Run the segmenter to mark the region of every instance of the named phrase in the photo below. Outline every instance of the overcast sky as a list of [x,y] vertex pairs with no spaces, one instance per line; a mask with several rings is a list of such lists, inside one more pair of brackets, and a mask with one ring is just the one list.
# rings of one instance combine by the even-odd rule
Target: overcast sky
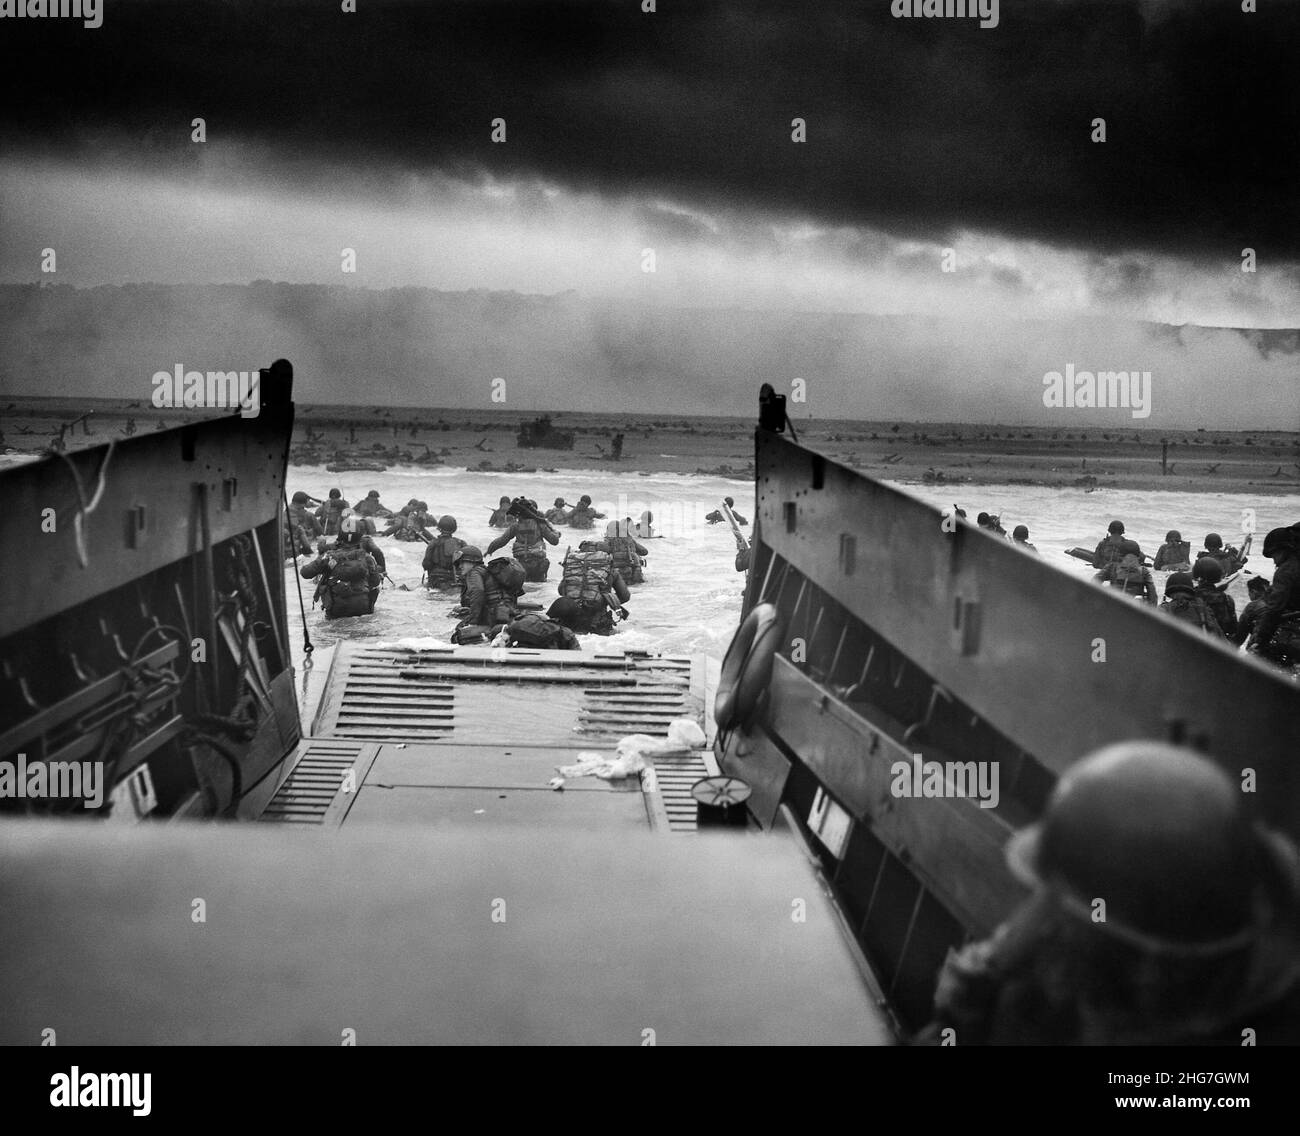
[[[670,305],[929,315],[965,319],[1098,319],[1094,358],[1105,358],[1108,319],[1269,328],[1300,326],[1300,101],[1297,92],[1300,5],[1265,2],[1254,16],[1225,0],[1002,0],[995,29],[969,19],[893,19],[890,0],[663,0],[647,15],[638,0],[473,0],[420,3],[360,0],[356,15],[323,1],[152,3],[108,4],[97,30],[63,20],[5,20],[0,52],[7,93],[0,107],[0,282],[39,281],[41,249],[58,249],[58,283],[297,281],[362,286],[508,289]],[[342,248],[356,249],[357,273],[341,273]],[[206,119],[207,142],[190,142],[192,118]],[[1254,248],[1258,271],[1241,272],[1244,247]],[[1094,118],[1105,118],[1107,141],[1091,142]],[[806,121],[806,142],[791,141],[792,119]],[[506,141],[490,140],[495,118],[505,119]],[[655,273],[642,271],[644,248],[655,249]]]

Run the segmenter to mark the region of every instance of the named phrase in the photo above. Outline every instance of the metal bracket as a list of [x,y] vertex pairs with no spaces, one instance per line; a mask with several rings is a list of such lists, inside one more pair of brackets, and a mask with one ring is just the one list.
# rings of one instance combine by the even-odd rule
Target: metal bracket
[[854,575],[856,564],[856,536],[843,532],[840,536],[839,555],[839,566],[842,573],[847,576]]
[[136,505],[126,511],[126,543],[129,548],[137,548],[142,545],[147,526],[147,514],[145,505]]
[[954,597],[953,622],[950,640],[954,650],[964,656],[972,656],[978,652],[980,633],[980,601],[972,599],[965,599],[959,595]]

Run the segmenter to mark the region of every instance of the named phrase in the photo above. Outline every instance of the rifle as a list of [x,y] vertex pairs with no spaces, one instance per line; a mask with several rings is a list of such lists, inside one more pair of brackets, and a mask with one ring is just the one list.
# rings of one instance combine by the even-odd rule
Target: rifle
[[749,540],[743,535],[730,507],[723,501],[720,507],[724,515],[730,526],[737,543],[738,550],[746,550],[750,548]]
[[603,595],[608,607],[616,617],[615,622],[620,622],[629,618],[630,614],[626,608],[618,601],[615,598],[612,591],[605,591]]

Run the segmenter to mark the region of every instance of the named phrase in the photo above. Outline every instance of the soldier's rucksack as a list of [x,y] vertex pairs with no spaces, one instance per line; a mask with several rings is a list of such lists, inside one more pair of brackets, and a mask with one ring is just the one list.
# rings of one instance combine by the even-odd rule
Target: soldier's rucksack
[[512,557],[499,557],[486,564],[486,570],[509,597],[515,598],[523,593],[527,573],[520,562]]
[[1174,617],[1191,623],[1212,636],[1222,638],[1224,634],[1217,619],[1200,598],[1195,596],[1180,593],[1166,599],[1162,606]]
[[571,632],[562,625],[537,613],[526,613],[507,626],[507,633],[512,641],[520,645],[546,649],[569,649],[577,645]]
[[640,557],[630,539],[619,537],[611,537],[602,542],[610,551],[613,566],[623,578],[625,583],[632,584],[642,583],[644,579]]
[[605,605],[605,597],[611,588],[613,576],[612,558],[608,552],[595,549],[584,549],[567,553],[563,564],[562,575],[558,590],[561,597],[573,600],[590,607]]
[[1145,591],[1146,573],[1137,555],[1129,553],[1124,555],[1121,560],[1113,565],[1113,578],[1126,594],[1141,594]]
[[536,520],[530,517],[518,518],[515,523],[516,533],[513,549],[516,556],[522,553],[535,554],[540,553],[544,554],[542,531],[540,526]]
[[368,576],[367,568],[362,557],[354,555],[337,562],[336,567],[332,570],[331,575],[334,579],[343,582],[352,583],[363,580]]
[[448,535],[439,535],[429,542],[422,564],[425,570],[449,573],[454,571],[454,556],[465,544],[464,540]]
[[370,577],[373,561],[362,549],[351,552],[336,553],[334,566],[330,569],[328,586],[331,593],[337,598],[346,598],[368,592],[370,588]]

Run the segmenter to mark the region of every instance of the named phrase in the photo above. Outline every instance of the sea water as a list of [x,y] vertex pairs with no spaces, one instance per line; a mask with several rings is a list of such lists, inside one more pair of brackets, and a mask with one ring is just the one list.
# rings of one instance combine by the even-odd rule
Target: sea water
[[[700,652],[720,660],[739,625],[745,574],[734,571],[736,544],[727,524],[707,524],[703,518],[729,494],[750,524],[742,531],[752,535],[754,483],[697,475],[598,470],[519,474],[484,472],[449,468],[394,468],[381,473],[331,473],[319,467],[290,467],[288,487],[323,499],[334,486],[353,504],[374,488],[387,508],[398,509],[412,496],[427,502],[434,516],[449,513],[458,519],[457,535],[486,552],[487,543],[502,533],[486,523],[500,496],[528,496],[545,511],[557,496],[572,504],[585,492],[610,520],[653,511],[660,537],[641,541],[649,551],[644,584],[633,587],[628,619],[611,638],[583,637],[584,644],[669,652]],[[1122,519],[1127,535],[1153,556],[1168,529],[1178,529],[1196,552],[1207,532],[1218,531],[1227,544],[1240,545],[1243,510],[1254,510],[1255,543],[1247,569],[1271,576],[1274,567],[1259,550],[1268,529],[1300,521],[1300,495],[1277,496],[998,485],[950,487],[903,483],[902,488],[936,507],[962,506],[972,524],[981,510],[998,515],[1008,532],[1023,522],[1045,562],[1065,573],[1088,577],[1092,566],[1064,554],[1071,546],[1095,547],[1112,519]],[[407,591],[385,584],[372,615],[326,622],[320,608],[310,609],[314,581],[295,581],[291,566],[285,570],[295,662],[302,663],[302,627],[296,589],[301,582],[310,637],[318,648],[340,641],[391,642],[409,638],[447,642],[457,620],[449,613],[459,600],[455,592],[428,592],[420,586],[425,545],[380,538],[390,577]],[[527,585],[526,598],[548,606],[554,598],[565,548],[603,535],[604,520],[591,532],[560,527],[561,543],[550,550],[551,568],[547,582]],[[1239,611],[1246,601],[1245,572],[1230,588]]]

